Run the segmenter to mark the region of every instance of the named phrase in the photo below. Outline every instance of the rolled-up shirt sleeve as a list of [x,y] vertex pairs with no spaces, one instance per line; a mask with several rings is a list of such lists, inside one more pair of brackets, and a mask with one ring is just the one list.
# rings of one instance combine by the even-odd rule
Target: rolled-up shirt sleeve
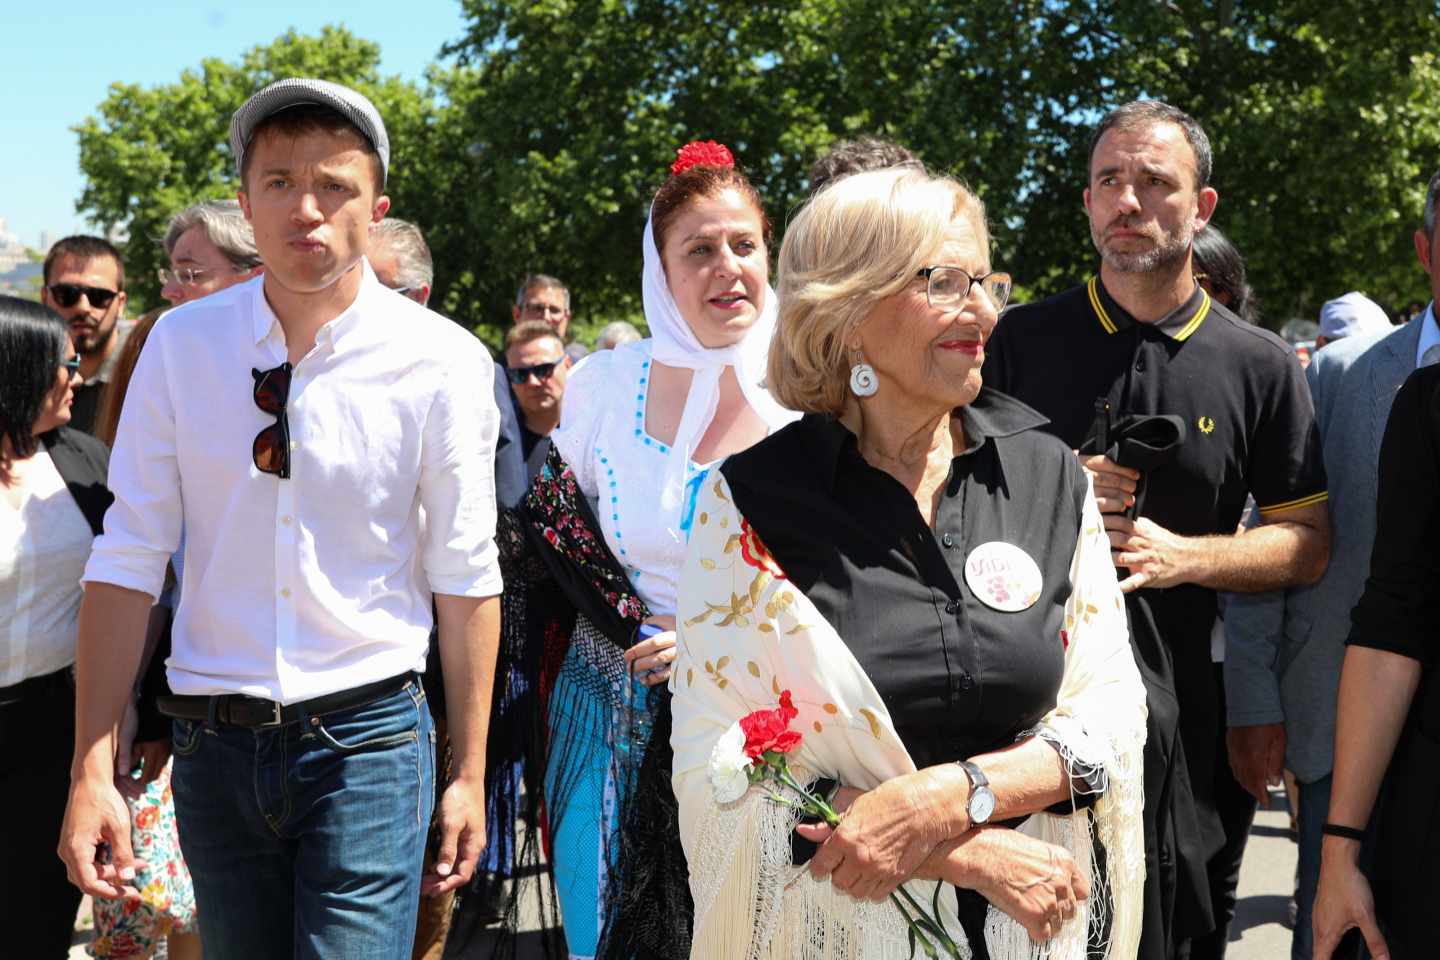
[[108,583],[159,597],[163,591],[167,563],[180,542],[182,519],[179,472],[177,467],[175,416],[165,345],[165,325],[163,317],[150,335],[136,365],[127,390],[109,465],[108,486],[116,498],[105,517],[103,534],[96,539],[82,581]]
[[426,518],[423,566],[432,592],[454,596],[483,597],[498,595],[503,587],[495,538],[496,518],[494,459],[500,419],[492,391],[493,365],[478,342],[471,338],[460,345],[435,396],[424,425],[420,495]]
[[1429,663],[1436,654],[1435,625],[1440,618],[1440,594],[1435,589],[1440,573],[1435,544],[1440,541],[1440,418],[1440,367],[1418,369],[1403,385],[1394,401],[1383,439],[1378,470],[1377,525],[1369,575],[1361,598],[1353,612],[1348,645],[1383,650]]

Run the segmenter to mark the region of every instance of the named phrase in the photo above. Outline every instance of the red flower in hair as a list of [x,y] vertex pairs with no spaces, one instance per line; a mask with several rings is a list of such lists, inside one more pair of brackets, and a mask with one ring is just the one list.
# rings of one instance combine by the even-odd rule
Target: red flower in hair
[[677,151],[677,158],[670,168],[672,175],[678,175],[695,166],[734,167],[735,163],[732,153],[726,146],[714,141],[691,141]]

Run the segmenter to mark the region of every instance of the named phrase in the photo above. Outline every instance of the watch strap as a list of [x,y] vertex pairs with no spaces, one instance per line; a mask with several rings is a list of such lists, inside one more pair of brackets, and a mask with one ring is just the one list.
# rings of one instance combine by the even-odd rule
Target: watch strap
[[972,761],[968,760],[957,760],[955,762],[966,774],[970,781],[972,792],[979,787],[988,787],[988,779],[979,766]]

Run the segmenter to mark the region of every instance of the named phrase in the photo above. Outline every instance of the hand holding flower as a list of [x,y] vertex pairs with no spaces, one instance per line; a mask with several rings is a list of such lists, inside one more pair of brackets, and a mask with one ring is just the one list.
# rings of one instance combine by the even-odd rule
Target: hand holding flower
[[969,784],[962,771],[952,767],[931,769],[897,777],[857,797],[837,828],[815,825],[796,828],[803,837],[822,844],[809,866],[817,880],[829,876],[833,885],[858,899],[883,900],[911,875],[939,844],[968,827],[968,823],[954,824],[954,810],[963,810]]
[[[814,794],[798,783],[788,767],[787,755],[800,745],[804,736],[788,726],[798,715],[789,690],[784,690],[777,709],[752,711],[730,727],[712,749],[709,772],[715,800],[723,805],[741,799],[751,785],[771,786],[769,799],[820,819],[821,825],[796,829],[825,831],[826,836],[842,825],[840,816],[831,802]],[[908,925],[912,955],[919,948],[929,957],[960,957],[959,949],[940,920],[939,886],[928,910],[900,885],[909,873],[908,869],[885,893],[870,894],[882,899],[888,895]],[[832,799],[847,808],[876,792],[864,793],[843,787]],[[920,851],[917,864],[930,852],[933,842]],[[892,828],[888,834],[904,833]]]

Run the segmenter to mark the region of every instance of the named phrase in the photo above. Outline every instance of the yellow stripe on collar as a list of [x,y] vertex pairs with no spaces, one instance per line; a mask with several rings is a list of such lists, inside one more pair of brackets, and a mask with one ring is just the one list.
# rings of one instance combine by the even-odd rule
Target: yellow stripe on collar
[[1176,342],[1183,342],[1197,330],[1207,315],[1211,305],[1211,299],[1208,293],[1202,287],[1201,292],[1203,300],[1201,306],[1197,311],[1195,315],[1173,338]]
[[1097,287],[1099,277],[1092,277],[1087,284],[1089,298],[1100,324],[1107,334],[1113,334],[1117,332],[1118,328],[1110,318],[1099,297]]
[[1261,515],[1267,517],[1274,514],[1320,503],[1328,500],[1328,490],[1311,495],[1269,506],[1263,506],[1259,508]]

